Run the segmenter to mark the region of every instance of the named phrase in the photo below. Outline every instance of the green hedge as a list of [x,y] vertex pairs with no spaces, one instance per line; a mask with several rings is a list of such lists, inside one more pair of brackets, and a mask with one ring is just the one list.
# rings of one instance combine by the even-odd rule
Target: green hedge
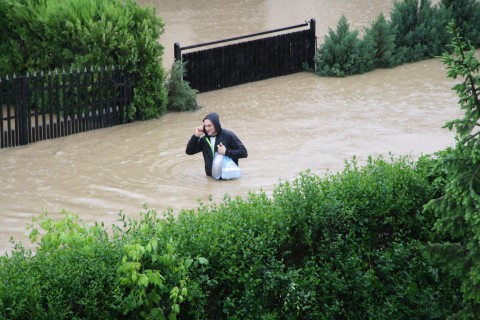
[[20,247],[0,260],[0,318],[20,319],[34,315],[38,319],[54,318],[58,319],[89,318],[96,314],[103,319],[146,319],[150,317],[178,319],[443,319],[460,308],[460,287],[457,279],[427,261],[423,254],[425,244],[439,239],[432,231],[434,217],[421,209],[440,189],[431,184],[431,160],[425,159],[415,164],[402,157],[386,161],[378,157],[359,167],[354,160],[347,163],[343,172],[322,177],[305,172],[293,181],[280,181],[271,197],[261,192],[231,199],[227,194],[223,202],[202,204],[195,210],[183,211],[176,216],[170,211],[161,215],[147,208],[139,220],[123,219],[123,224],[109,234],[103,226],[86,227],[69,213],[59,222],[45,217],[39,218],[33,226],[32,238],[42,233],[41,244],[33,255]]
[[166,112],[167,100],[166,73],[162,66],[163,47],[159,43],[159,37],[164,31],[164,25],[161,19],[156,16],[154,10],[140,7],[132,0],[67,0],[63,1],[45,0],[0,0],[0,20],[3,29],[0,38],[0,61],[9,62],[0,64],[0,75],[24,74],[35,71],[49,71],[55,69],[85,68],[112,66],[123,68],[132,75],[134,83],[134,107],[136,111],[130,115],[131,118],[144,119],[156,117]]

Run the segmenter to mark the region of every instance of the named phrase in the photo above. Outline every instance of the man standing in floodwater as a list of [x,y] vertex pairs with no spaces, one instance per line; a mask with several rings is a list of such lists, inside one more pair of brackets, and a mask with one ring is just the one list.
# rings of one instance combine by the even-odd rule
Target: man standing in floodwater
[[203,120],[203,125],[196,128],[194,133],[188,142],[186,148],[186,154],[193,155],[202,151],[205,165],[205,172],[207,176],[212,176],[212,165],[215,152],[221,155],[228,156],[238,165],[238,159],[247,157],[248,155],[247,151],[240,139],[232,132],[221,127],[220,120],[217,113],[209,113]]

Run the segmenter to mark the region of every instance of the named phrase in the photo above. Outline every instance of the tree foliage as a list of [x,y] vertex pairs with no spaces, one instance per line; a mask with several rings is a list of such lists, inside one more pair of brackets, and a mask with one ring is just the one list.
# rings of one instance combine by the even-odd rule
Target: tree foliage
[[460,319],[478,319],[480,315],[480,121],[480,63],[475,57],[474,47],[467,43],[461,35],[461,29],[451,22],[449,30],[453,37],[451,44],[453,54],[444,54],[442,60],[447,68],[448,77],[461,80],[453,88],[458,94],[460,107],[464,112],[463,118],[453,120],[445,124],[447,128],[455,131],[456,145],[439,153],[437,170],[441,171],[440,178],[445,185],[444,194],[439,198],[431,201],[426,208],[435,212],[438,218],[434,228],[442,234],[448,235],[452,240],[447,243],[440,243],[431,247],[435,257],[447,265],[462,279],[462,286],[464,309],[456,315]]

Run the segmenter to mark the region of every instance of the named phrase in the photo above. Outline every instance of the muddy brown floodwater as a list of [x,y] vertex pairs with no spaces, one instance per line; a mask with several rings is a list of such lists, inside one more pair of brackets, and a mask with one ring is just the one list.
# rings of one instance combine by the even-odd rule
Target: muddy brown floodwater
[[[308,169],[317,174],[341,170],[346,159],[356,156],[361,164],[369,155],[392,154],[408,154],[414,158],[423,153],[432,153],[454,143],[453,134],[442,127],[445,122],[460,115],[456,95],[451,89],[454,81],[446,78],[443,66],[437,58],[394,68],[343,78],[321,78],[309,73],[301,73],[200,94],[197,99],[202,108],[194,112],[170,113],[158,119],[129,124],[36,143],[22,147],[0,150],[0,249],[4,252],[10,249],[9,236],[28,245],[26,225],[44,210],[53,218],[59,217],[62,209],[77,213],[84,222],[102,221],[109,225],[116,222],[118,212],[123,211],[128,217],[138,217],[144,204],[159,211],[196,208],[198,201],[221,201],[225,194],[240,196],[261,190],[271,192],[280,179],[290,179]],[[281,1],[172,0],[168,1],[140,1],[142,5],[155,6],[166,23],[166,31],[161,40],[166,47],[164,65],[172,63],[174,41],[187,45],[297,24],[312,18],[317,20],[317,35],[325,34],[329,27],[335,27],[341,15],[345,14],[352,28],[361,28],[376,18],[380,12],[389,12],[393,1],[319,1]],[[186,156],[185,150],[186,143],[205,115],[213,111],[220,113],[223,127],[233,130],[241,138],[249,152],[249,158],[240,160],[243,176],[237,181],[216,181],[204,175],[202,155]]]

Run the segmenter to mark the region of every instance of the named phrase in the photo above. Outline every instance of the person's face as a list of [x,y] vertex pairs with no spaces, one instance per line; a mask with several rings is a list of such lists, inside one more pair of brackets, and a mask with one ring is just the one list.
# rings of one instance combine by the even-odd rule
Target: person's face
[[208,136],[214,136],[216,135],[216,131],[215,127],[211,121],[212,120],[206,119],[205,119],[203,123],[204,123],[204,128],[207,133]]

